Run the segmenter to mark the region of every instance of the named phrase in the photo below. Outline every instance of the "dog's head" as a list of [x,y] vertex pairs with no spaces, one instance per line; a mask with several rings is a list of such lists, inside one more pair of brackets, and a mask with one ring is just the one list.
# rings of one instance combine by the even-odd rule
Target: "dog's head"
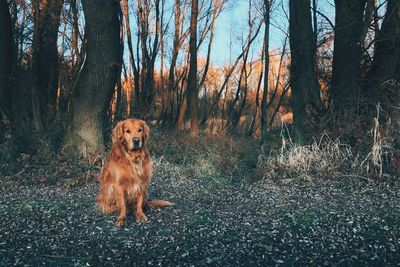
[[135,119],[126,119],[126,120],[118,122],[113,130],[112,135],[112,143],[114,144],[119,143],[125,146],[126,150],[139,150],[143,148],[145,144],[145,142],[149,136],[149,128],[143,120]]

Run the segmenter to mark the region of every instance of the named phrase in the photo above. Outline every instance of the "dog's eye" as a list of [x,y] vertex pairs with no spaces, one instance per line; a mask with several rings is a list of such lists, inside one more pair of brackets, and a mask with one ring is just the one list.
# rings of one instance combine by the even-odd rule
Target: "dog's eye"
[[132,132],[130,130],[126,130],[126,133],[130,134]]
[[142,129],[140,127],[138,130],[138,133],[141,133],[142,131]]

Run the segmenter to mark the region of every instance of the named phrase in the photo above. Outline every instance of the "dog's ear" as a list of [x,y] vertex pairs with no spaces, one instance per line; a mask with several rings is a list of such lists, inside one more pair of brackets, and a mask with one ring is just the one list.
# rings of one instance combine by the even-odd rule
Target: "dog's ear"
[[150,134],[150,129],[148,125],[143,121],[144,129],[143,128],[144,132],[144,139],[148,139]]
[[123,142],[124,137],[123,132],[123,127],[124,121],[121,121],[117,123],[117,124],[114,128],[112,132],[112,144],[119,143]]

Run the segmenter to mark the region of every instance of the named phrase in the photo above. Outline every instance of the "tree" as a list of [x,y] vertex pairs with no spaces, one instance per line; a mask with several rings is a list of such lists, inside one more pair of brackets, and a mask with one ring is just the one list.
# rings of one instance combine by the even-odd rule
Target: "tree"
[[14,104],[12,100],[15,97],[12,79],[16,61],[15,48],[12,26],[12,22],[7,0],[0,0],[0,77],[0,142],[7,153],[1,153],[7,158],[12,158],[15,146],[11,143],[14,141],[6,137],[7,129],[7,122],[9,121],[14,122],[13,113],[13,108]]
[[199,130],[198,98],[197,75],[197,29],[198,7],[198,0],[192,0],[191,14],[190,25],[190,39],[189,44],[190,60],[190,64],[188,77],[187,92],[187,96],[191,122],[191,130],[192,134],[198,134]]
[[220,12],[224,4],[224,2],[220,3],[219,0],[215,0],[214,2],[214,6],[212,16],[210,27],[209,32],[210,30],[210,36],[207,51],[206,61],[203,72],[202,77],[198,85],[198,91],[203,86],[206,80],[210,64],[211,56],[211,50],[213,42],[214,36],[214,31],[216,19]]
[[57,44],[58,36],[58,30],[60,23],[60,15],[64,0],[56,0],[52,1],[42,0],[33,0],[34,26],[32,64],[33,80],[31,96],[32,98],[32,107],[33,123],[35,130],[42,131],[46,128],[49,122],[54,118],[56,107],[59,69]]
[[[246,43],[247,48],[245,53],[243,57],[243,62],[239,74],[239,78],[237,82],[237,87],[234,99],[230,102],[228,110],[230,117],[230,121],[228,121],[228,131],[233,131],[236,127],[240,119],[241,114],[246,101],[248,88],[248,73],[248,68],[250,65],[250,74],[251,72],[251,67],[252,63],[248,64],[248,59],[250,52],[251,38],[247,38],[247,45]],[[254,20],[251,15],[252,7],[252,1],[249,1],[248,18],[249,35],[250,37],[253,33]],[[241,95],[243,96],[243,100],[241,105],[239,105],[239,110],[235,109]],[[255,32],[258,36],[259,31]]]
[[264,49],[263,54],[265,58],[264,67],[264,86],[261,103],[261,128],[262,142],[264,142],[266,138],[267,132],[267,113],[268,109],[267,102],[268,84],[269,80],[269,42],[270,20],[271,0],[264,0],[264,21],[265,25],[264,34]]
[[340,119],[343,119],[345,114],[353,115],[358,103],[358,91],[360,83],[361,75],[360,63],[361,59],[364,40],[361,41],[363,25],[363,19],[366,0],[335,0],[335,9],[336,11],[334,35],[334,47],[332,73],[331,89],[333,105]]
[[372,67],[367,76],[366,91],[368,95],[368,99],[374,106],[379,102],[382,104],[383,108],[388,114],[392,120],[396,122],[400,125],[398,105],[400,98],[400,13],[400,2],[396,0],[388,0],[386,12],[379,35],[377,36],[375,41],[376,45],[373,63]]
[[[67,113],[69,98],[72,92],[73,84],[77,77],[82,66],[85,55],[86,42],[79,29],[79,18],[82,12],[80,12],[77,0],[69,0],[69,10],[65,10],[62,21],[64,24],[64,29],[61,35],[62,37],[60,57],[59,63],[60,65],[59,86],[58,105],[57,109],[58,115],[63,115]],[[70,39],[70,45],[63,45],[65,39],[66,44]],[[68,26],[72,27],[70,31],[66,31]]]
[[310,0],[289,0],[290,11],[289,30],[290,38],[289,42],[291,51],[291,87],[293,99],[293,107],[294,127],[296,135],[296,139],[299,144],[305,144],[307,140],[306,122],[307,118],[307,112],[308,106],[318,110],[320,103],[320,89],[317,82],[315,70],[315,51],[316,47],[311,18]]
[[152,103],[154,91],[154,74],[155,60],[156,60],[159,48],[159,37],[161,24],[160,19],[160,0],[155,0],[154,6],[155,8],[155,22],[154,39],[151,45],[147,44],[151,42],[150,35],[151,30],[150,29],[150,8],[148,0],[138,0],[139,23],[140,31],[140,36],[142,56],[141,90],[140,97],[140,107],[141,105],[140,111],[143,115],[147,114]]
[[107,120],[106,118],[107,112],[114,90],[116,82],[120,77],[122,57],[121,59],[121,51],[120,23],[118,16],[119,2],[111,1],[105,1],[100,5],[94,0],[82,0],[83,7],[85,18],[85,31],[87,38],[87,49],[86,58],[83,66],[74,85],[69,112],[69,118],[66,135],[64,139],[64,148],[68,151],[77,151],[85,156],[96,151],[100,147],[104,145],[104,133]]
[[172,118],[173,114],[173,96],[175,85],[175,70],[179,51],[183,41],[182,40],[180,32],[181,30],[181,5],[180,0],[175,0],[174,9],[174,34],[171,63],[169,70],[166,94],[164,97],[162,120],[164,125],[167,124],[167,120]]
[[12,84],[11,77],[13,70],[15,62],[14,54],[15,56],[13,41],[14,40],[11,22],[11,17],[9,12],[9,8],[6,0],[0,0],[0,51],[2,51],[0,54],[0,114],[7,117],[11,120],[12,112],[12,104],[10,100],[12,99]]
[[136,65],[133,49],[132,41],[132,37],[130,25],[128,0],[123,0],[121,4],[122,4],[122,9],[125,19],[125,27],[127,36],[128,48],[130,65],[131,65],[133,73],[134,84],[134,88],[136,95],[135,100],[136,98],[135,106],[134,104],[136,114],[137,113],[139,112],[139,93],[140,89],[139,82],[139,71],[137,66]]
[[370,89],[371,90],[375,90],[379,92],[378,88],[385,85],[383,84],[391,79],[399,79],[400,61],[400,2],[395,0],[388,0],[386,13],[383,21],[381,30],[375,40],[376,46],[372,68],[367,77]]

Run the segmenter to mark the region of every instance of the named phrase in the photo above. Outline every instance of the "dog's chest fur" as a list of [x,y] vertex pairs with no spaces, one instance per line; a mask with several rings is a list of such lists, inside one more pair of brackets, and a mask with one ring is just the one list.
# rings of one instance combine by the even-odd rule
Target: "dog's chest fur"
[[130,164],[135,174],[136,173],[139,177],[143,176],[144,172],[143,165],[143,161],[140,157],[136,158],[138,159],[130,160]]
[[132,169],[133,173],[137,175],[143,182],[146,182],[147,178],[146,180],[147,177],[143,177],[145,176],[144,168],[146,157],[146,155],[144,151],[142,151],[138,153],[126,153],[126,156]]

